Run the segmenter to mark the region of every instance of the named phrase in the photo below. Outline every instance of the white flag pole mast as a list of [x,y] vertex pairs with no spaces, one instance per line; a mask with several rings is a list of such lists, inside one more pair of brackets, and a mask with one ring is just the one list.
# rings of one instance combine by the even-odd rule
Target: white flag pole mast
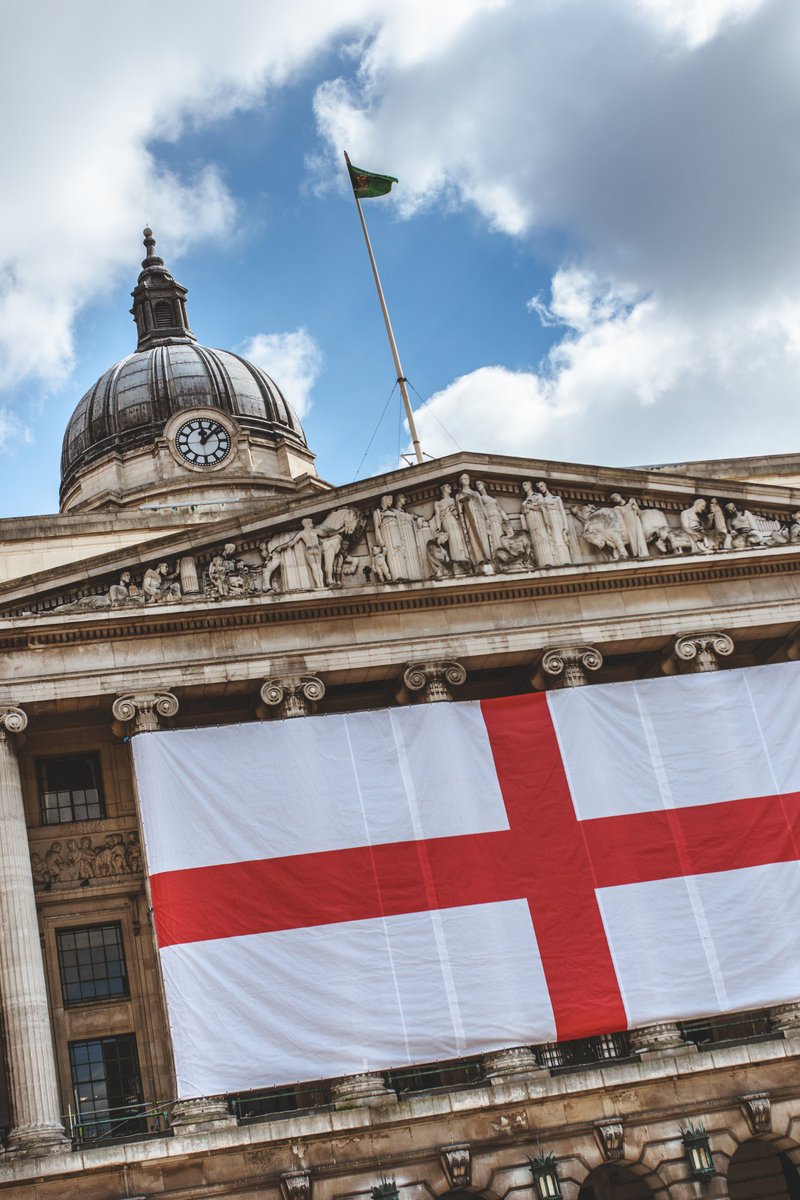
[[[353,188],[353,192],[367,248],[395,367],[397,379],[403,401],[417,463],[421,464],[424,460],[406,386],[407,382],[403,372],[373,251],[359,198]],[[350,173],[350,159],[345,151],[345,158],[348,169],[348,177],[352,180]]]

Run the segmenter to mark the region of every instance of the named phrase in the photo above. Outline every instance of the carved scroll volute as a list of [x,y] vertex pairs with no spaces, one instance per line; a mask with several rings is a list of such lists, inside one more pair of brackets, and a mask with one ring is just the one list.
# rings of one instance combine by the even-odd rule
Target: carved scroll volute
[[772,1121],[770,1096],[766,1093],[756,1093],[739,1097],[745,1110],[748,1120],[755,1135],[764,1135],[772,1132]]
[[[403,687],[414,696],[415,702],[426,703],[453,700],[453,688],[463,685],[467,676],[466,670],[461,663],[453,661],[436,661],[410,664],[403,673]],[[398,698],[404,698],[401,692]]]
[[728,656],[733,652],[734,644],[730,636],[722,631],[677,636],[674,640],[671,652],[662,663],[665,673],[672,674],[677,670],[682,673],[702,673],[720,670],[720,658]]
[[28,723],[28,717],[24,710],[14,705],[0,705],[0,736],[13,735],[19,741],[25,741],[23,735]]
[[257,711],[259,716],[275,715],[281,718],[291,718],[311,715],[316,709],[317,703],[325,696],[325,686],[322,680],[315,676],[306,676],[282,677],[265,680],[260,689],[261,705]]
[[153,732],[162,728],[162,720],[176,715],[179,705],[177,698],[169,692],[157,693],[131,693],[116,697],[112,707],[112,712],[119,731],[132,733]]
[[[589,672],[599,671],[603,664],[603,656],[597,648],[586,645],[576,645],[563,647],[554,647],[545,651],[541,661],[541,671],[546,687],[553,689],[588,685],[590,681]],[[534,678],[534,687],[542,677],[538,674]]]
[[605,1160],[611,1162],[622,1159],[623,1151],[624,1130],[622,1122],[616,1118],[594,1121],[594,1126]]
[[442,1146],[439,1151],[443,1167],[452,1190],[457,1190],[468,1188],[471,1183],[471,1146],[467,1143]]

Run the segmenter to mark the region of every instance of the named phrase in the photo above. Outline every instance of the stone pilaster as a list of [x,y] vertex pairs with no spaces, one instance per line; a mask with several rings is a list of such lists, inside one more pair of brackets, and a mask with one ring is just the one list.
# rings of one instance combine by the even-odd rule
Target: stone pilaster
[[583,686],[590,683],[590,672],[598,671],[603,665],[602,653],[594,647],[585,645],[575,645],[563,647],[554,647],[545,651],[541,661],[541,667],[545,680],[545,686],[553,689]]
[[126,694],[116,698],[112,707],[114,718],[132,734],[157,731],[163,727],[162,720],[173,716],[178,712],[178,699],[171,692],[147,692]]
[[42,957],[20,775],[13,735],[22,732],[27,726],[27,715],[19,708],[3,704],[0,708],[0,993],[2,1004],[6,1055],[13,1124],[8,1139],[8,1151],[34,1155],[66,1151],[70,1148],[62,1123],[44,969]]
[[503,1049],[482,1055],[482,1067],[484,1076],[494,1085],[527,1078],[547,1072],[539,1063],[533,1050],[528,1045]]
[[171,1124],[176,1136],[200,1134],[223,1127],[237,1125],[237,1118],[230,1112],[224,1096],[219,1095],[175,1102],[172,1107]]
[[453,688],[465,683],[467,673],[462,664],[454,661],[432,661],[409,664],[403,675],[403,683],[406,689],[412,693],[416,702],[427,703],[453,700]]
[[375,1072],[364,1072],[340,1078],[331,1085],[331,1098],[336,1109],[343,1109],[365,1105],[370,1106],[397,1102],[396,1093],[387,1086],[382,1074]]
[[632,1053],[641,1054],[667,1054],[671,1055],[680,1054],[696,1048],[684,1041],[677,1024],[673,1022],[660,1022],[632,1029],[630,1033],[630,1048]]
[[318,677],[309,675],[280,677],[266,680],[261,686],[260,695],[264,710],[259,706],[258,716],[265,716],[270,710],[281,719],[307,716],[316,711],[317,703],[325,696],[325,685]]
[[665,673],[672,674],[677,670],[681,673],[703,673],[720,669],[720,659],[730,655],[735,647],[730,635],[720,632],[682,635],[675,637],[671,651],[662,663]]

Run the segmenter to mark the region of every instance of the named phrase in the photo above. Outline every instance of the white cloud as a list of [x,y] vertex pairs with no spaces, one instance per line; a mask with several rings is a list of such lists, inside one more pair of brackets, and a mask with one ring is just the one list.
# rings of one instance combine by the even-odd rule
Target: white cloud
[[263,101],[268,87],[283,84],[334,36],[358,26],[367,33],[373,9],[381,8],[371,0],[294,0],[293,4],[268,5],[249,0],[228,0],[222,13],[216,0],[196,0],[190,7],[154,0],[98,5],[95,1],[9,0],[3,7],[3,36],[0,42],[0,104],[6,117],[0,125],[0,150],[4,179],[0,195],[0,388],[35,379],[49,387],[62,382],[72,366],[74,321],[83,306],[128,271],[141,227],[150,222],[171,262],[188,245],[229,229],[237,217],[235,201],[213,163],[179,176],[166,171],[151,148],[155,139],[177,139],[183,131]]
[[323,367],[323,355],[317,343],[305,328],[283,333],[257,333],[239,348],[241,354],[263,369],[274,380],[297,415],[302,419],[311,407],[310,393]]
[[433,418],[436,414],[465,447],[623,461],[777,450],[800,440],[800,367],[795,320],[800,313],[800,168],[795,145],[800,109],[800,78],[793,49],[800,37],[800,7],[793,0],[555,0],[542,6],[511,0],[505,5],[476,10],[445,39],[407,61],[386,37],[373,44],[356,85],[335,79],[318,90],[316,106],[320,130],[366,162],[388,164],[402,182],[395,202],[404,216],[436,203],[471,205],[491,226],[550,255],[555,244],[566,248],[552,266],[551,297],[534,296],[530,308],[558,339],[543,363],[522,375],[494,365],[460,378],[429,401],[419,418],[429,452],[453,449]]

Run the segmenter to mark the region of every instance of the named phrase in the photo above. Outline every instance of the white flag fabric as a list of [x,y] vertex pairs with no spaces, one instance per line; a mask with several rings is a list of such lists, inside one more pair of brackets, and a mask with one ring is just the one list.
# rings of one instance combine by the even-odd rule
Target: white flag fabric
[[800,994],[800,666],[788,664],[590,687],[476,703],[444,703],[352,714],[137,735],[133,748],[153,906],[181,1099],[375,1070],[785,1002]]

